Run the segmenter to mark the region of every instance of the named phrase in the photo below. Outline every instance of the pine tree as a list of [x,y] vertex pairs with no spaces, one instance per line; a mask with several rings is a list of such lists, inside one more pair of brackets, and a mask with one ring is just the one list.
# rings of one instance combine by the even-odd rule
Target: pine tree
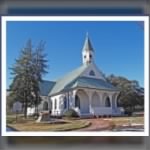
[[33,63],[34,61],[33,65],[34,71],[33,69],[34,73],[34,81],[33,79],[34,83],[33,90],[35,95],[35,99],[34,103],[35,107],[35,112],[38,113],[38,105],[40,102],[41,100],[39,92],[40,93],[39,85],[41,81],[42,83],[42,76],[47,73],[46,69],[48,68],[47,64],[47,60],[44,58],[46,58],[46,54],[43,53],[45,48],[45,43],[42,41],[41,41],[36,49],[34,53],[34,58]]
[[39,104],[41,100],[40,96],[40,92],[39,85],[41,81],[42,83],[42,75],[48,72],[46,70],[47,67],[46,62],[47,64],[47,60],[44,58],[47,57],[43,54],[44,48],[44,43],[42,42],[40,42],[39,46],[34,51],[33,49],[31,40],[28,40],[26,44],[25,48],[22,49],[19,58],[15,60],[15,65],[11,68],[13,77],[14,77],[13,81],[10,87],[12,99],[13,98],[15,99],[12,101],[16,101],[16,99],[22,102],[24,107],[24,116],[26,119],[27,115],[27,108],[30,107],[35,106],[38,114],[38,104]]

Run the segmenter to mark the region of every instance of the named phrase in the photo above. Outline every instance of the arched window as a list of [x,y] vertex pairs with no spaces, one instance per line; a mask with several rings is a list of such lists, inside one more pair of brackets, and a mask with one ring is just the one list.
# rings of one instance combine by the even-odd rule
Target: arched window
[[110,107],[111,106],[109,97],[107,97],[105,101],[105,107]]
[[43,104],[43,110],[48,110],[48,102],[45,101]]
[[65,96],[63,101],[64,105],[64,109],[68,108],[67,107],[67,98]]
[[75,99],[75,107],[78,107],[80,110],[80,99],[76,94]]
[[92,58],[92,55],[90,53],[89,57]]
[[57,99],[55,99],[54,102],[54,109],[57,109]]
[[95,76],[95,74],[93,70],[91,70],[89,74],[89,75],[94,76]]

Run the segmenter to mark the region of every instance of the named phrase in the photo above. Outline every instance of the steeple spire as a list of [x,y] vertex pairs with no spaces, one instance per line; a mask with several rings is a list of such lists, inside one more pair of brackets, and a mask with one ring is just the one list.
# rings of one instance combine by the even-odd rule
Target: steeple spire
[[83,48],[83,51],[94,51],[94,50],[90,41],[88,31],[86,34],[86,37]]
[[90,41],[88,32],[87,31],[85,40],[84,45],[82,51],[83,64],[88,64],[93,62],[94,60],[93,61],[94,50]]

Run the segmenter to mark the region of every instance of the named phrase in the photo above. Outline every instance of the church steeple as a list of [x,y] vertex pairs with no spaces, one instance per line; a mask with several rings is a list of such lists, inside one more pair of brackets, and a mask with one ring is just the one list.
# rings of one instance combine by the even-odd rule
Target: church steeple
[[88,33],[87,31],[85,42],[83,47],[83,51],[94,51],[91,43],[89,37]]
[[88,33],[87,32],[86,36],[83,48],[82,50],[83,64],[88,64],[93,62],[93,60],[94,50],[90,41]]

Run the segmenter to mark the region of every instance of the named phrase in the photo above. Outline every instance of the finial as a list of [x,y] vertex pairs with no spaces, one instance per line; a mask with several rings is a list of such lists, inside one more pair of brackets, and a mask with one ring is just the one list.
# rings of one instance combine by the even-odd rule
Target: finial
[[94,51],[89,38],[88,36],[89,36],[88,32],[86,32],[86,36],[83,48],[82,50],[85,51]]

